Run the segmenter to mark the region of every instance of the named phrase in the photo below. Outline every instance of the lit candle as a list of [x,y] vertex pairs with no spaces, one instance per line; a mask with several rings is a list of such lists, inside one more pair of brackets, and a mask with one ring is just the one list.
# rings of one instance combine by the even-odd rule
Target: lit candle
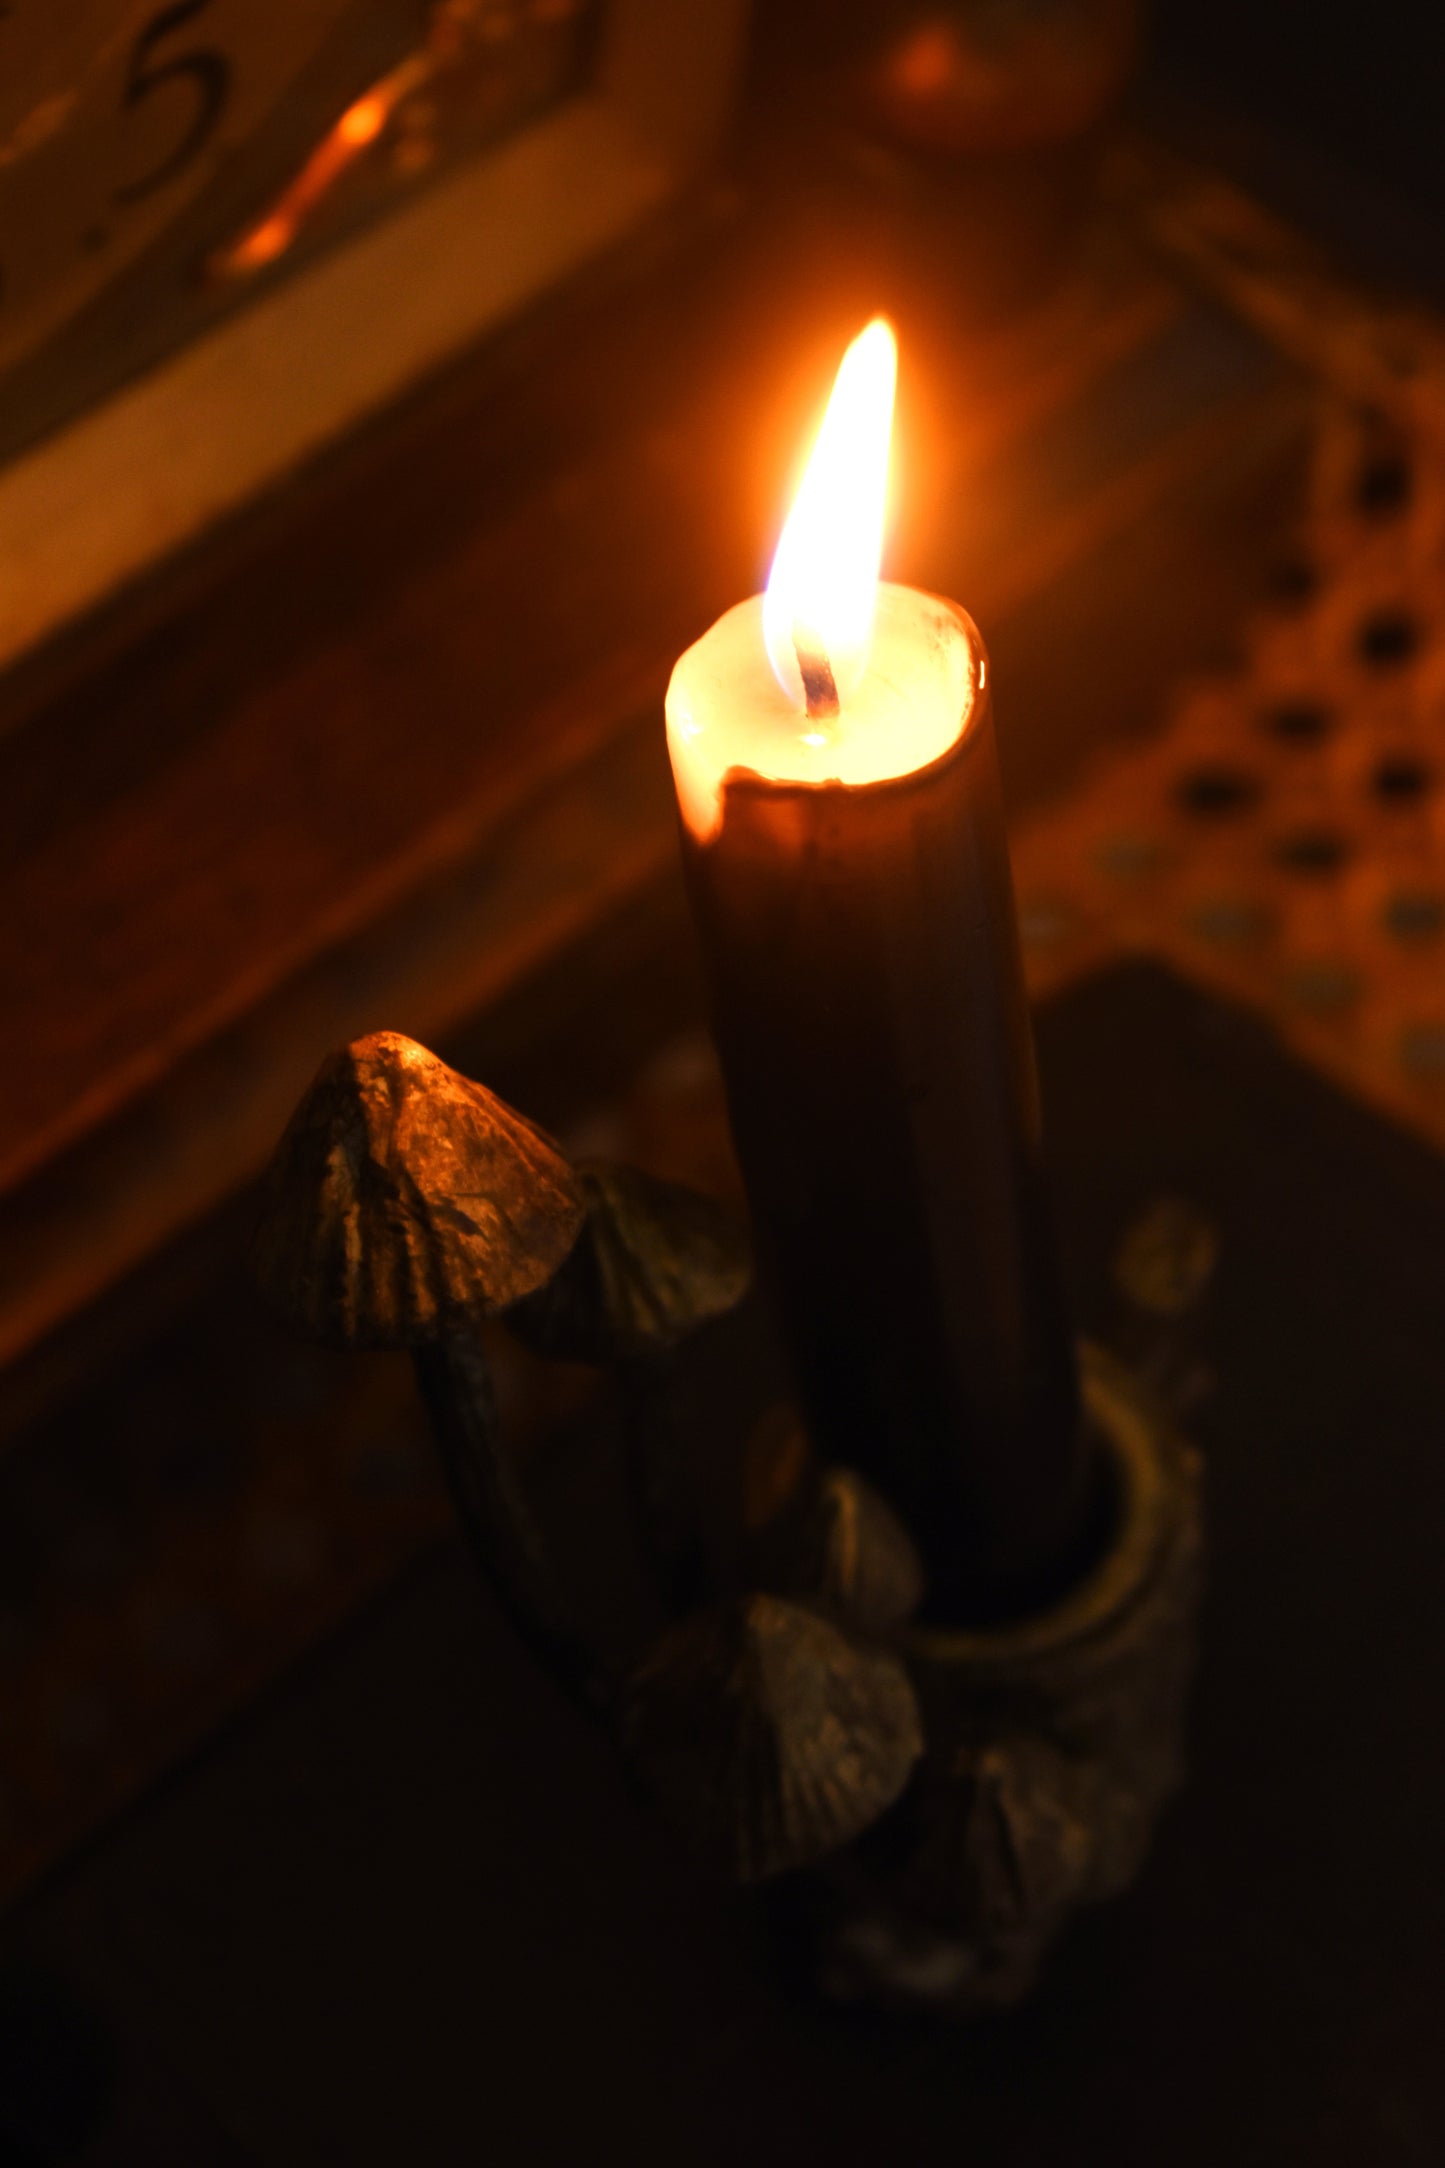
[[666,717],[689,882],[705,955],[715,1031],[763,1275],[777,1307],[802,1409],[821,1453],[860,1468],[906,1515],[929,1563],[933,1615],[972,1620],[1011,1614],[1047,1596],[1083,1541],[1089,1491],[1074,1366],[1042,1180],[1037,1096],[997,772],[987,657],[975,626],[952,602],[878,580],[896,358],[892,331],[875,321],[848,350],[765,594],[731,609],[675,666]]

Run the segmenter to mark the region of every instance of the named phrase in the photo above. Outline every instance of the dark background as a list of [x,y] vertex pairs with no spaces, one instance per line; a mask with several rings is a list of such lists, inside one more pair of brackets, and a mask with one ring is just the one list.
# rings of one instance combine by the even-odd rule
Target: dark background
[[1439,225],[1445,210],[1445,80],[1441,59],[1442,25],[1438,11],[1418,4],[1312,6],[1296,0],[1212,0],[1160,0],[1154,9],[1145,88],[1224,122],[1225,152],[1284,209],[1304,214],[1315,233],[1340,245],[1356,262],[1439,293],[1445,289],[1445,253]]
[[[1135,97],[1142,106],[1168,105],[1175,120],[1209,150],[1264,184],[1282,209],[1304,211],[1314,229],[1339,238],[1352,256],[1438,290],[1445,289],[1445,250],[1438,228],[1445,205],[1445,83],[1442,78],[1440,11],[1412,0],[1373,5],[1287,0],[1154,0],[1144,10],[1143,66]],[[761,0],[753,41],[754,81],[866,44],[882,24],[922,11],[905,3],[832,6],[828,0]]]
[[1307,0],[1162,0],[1155,6],[1151,61],[1157,74],[1200,92],[1285,143],[1292,139],[1356,179],[1396,191],[1427,214],[1445,208],[1445,165],[1439,152],[1442,122],[1441,23],[1438,10],[1418,5],[1309,4]]

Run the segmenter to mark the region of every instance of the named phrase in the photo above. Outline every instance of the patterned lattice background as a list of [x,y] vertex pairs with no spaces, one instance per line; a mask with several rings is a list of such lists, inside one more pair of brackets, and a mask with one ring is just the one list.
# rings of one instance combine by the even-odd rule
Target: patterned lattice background
[[1147,951],[1267,1011],[1293,1045],[1354,1091],[1445,1147],[1445,334],[1427,313],[1380,304],[1330,273],[1303,244],[1222,183],[1156,159],[1121,172],[1156,240],[1312,370],[1319,397],[1304,514],[1269,596],[1244,630],[1236,669],[1177,686],[1159,736],[1105,760],[1087,784],[1016,838],[1015,863],[1031,983],[1042,993],[1121,951]]

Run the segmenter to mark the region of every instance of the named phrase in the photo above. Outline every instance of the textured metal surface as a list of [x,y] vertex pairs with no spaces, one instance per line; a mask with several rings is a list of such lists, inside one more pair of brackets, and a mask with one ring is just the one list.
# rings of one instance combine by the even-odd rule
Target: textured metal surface
[[402,1034],[381,1031],[329,1058],[294,1114],[266,1177],[255,1253],[258,1284],[278,1313],[310,1338],[343,1347],[405,1349],[506,1310],[552,1278],[577,1240],[585,1217],[581,1182],[550,1140],[504,1103]]
[[[600,1430],[587,1447],[604,1516],[591,1542],[602,1579],[626,1589],[633,1554],[652,1552],[656,1502],[677,1491],[687,1541],[713,1560],[725,1551],[748,1487],[743,1436],[724,1437],[734,1480],[709,1496],[710,1429],[673,1412],[692,1336],[747,1293],[746,1245],[720,1239],[721,1210],[674,1187],[603,1168],[586,1185],[590,1237],[574,1298],[536,1312],[553,1282],[574,1280],[584,1185],[538,1131],[409,1039],[381,1033],[332,1056],[293,1118],[269,1175],[258,1257],[265,1285],[304,1334],[363,1346],[411,1344],[437,1445],[478,1562],[544,1666],[610,1719],[633,1773],[688,1847],[743,1884],[817,1867],[851,1891],[826,1967],[849,1991],[967,2011],[1017,1999],[1057,1930],[1076,1908],[1122,1891],[1142,1862],[1158,1808],[1177,1781],[1200,1552],[1196,1463],[1114,1363],[1089,1361],[1088,1435],[1109,1482],[1092,1559],[1047,1608],[987,1612],[1018,1623],[966,1631],[945,1579],[931,1625],[921,1623],[923,1529],[901,1530],[846,1468],[826,1468],[811,1511],[789,1522],[777,1559],[803,1601],[766,1592],[746,1569],[711,1588],[655,1573],[661,1615],[618,1680],[502,1421],[479,1325],[520,1288],[533,1345],[594,1363],[634,1389],[632,1480],[608,1464]],[[859,1844],[897,1808],[891,1867],[876,1880]],[[920,1971],[948,1992],[916,1993]]]
[[693,1851],[740,1883],[757,1881],[811,1864],[858,1838],[891,1807],[910,1779],[924,1745],[918,1701],[905,1667],[885,1649],[860,1645],[816,1611],[756,1591],[685,1619],[667,1633],[628,1686],[622,1731],[628,1758],[647,1793]]
[[820,1963],[824,1984],[837,1996],[966,2015],[1011,2004],[1030,1988],[1045,1951],[1075,1911],[1122,1893],[1143,1863],[1159,1811],[1182,1780],[1185,1701],[1193,1666],[1203,1544],[1200,1461],[1116,1362],[1091,1348],[1084,1365],[1085,1401],[1117,1486],[1113,1537],[1093,1571],[1049,1613],[995,1632],[958,1633],[916,1625],[903,1643],[923,1708],[927,1747],[920,1776],[880,1855],[861,1850],[827,1872],[831,1886],[821,1908]]

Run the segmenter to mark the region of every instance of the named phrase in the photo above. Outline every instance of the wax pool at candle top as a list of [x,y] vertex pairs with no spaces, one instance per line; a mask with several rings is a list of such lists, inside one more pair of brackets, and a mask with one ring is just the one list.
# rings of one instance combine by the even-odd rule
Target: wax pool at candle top
[[866,785],[908,775],[942,757],[961,738],[970,718],[983,664],[964,617],[949,602],[906,587],[880,582],[872,644],[866,671],[836,717],[812,718],[781,689],[768,657],[763,630],[763,597],[755,597],[732,608],[678,661],[665,702],[669,747],[679,803],[690,832],[705,842],[721,823],[723,786],[729,772],[740,769],[782,783]]

